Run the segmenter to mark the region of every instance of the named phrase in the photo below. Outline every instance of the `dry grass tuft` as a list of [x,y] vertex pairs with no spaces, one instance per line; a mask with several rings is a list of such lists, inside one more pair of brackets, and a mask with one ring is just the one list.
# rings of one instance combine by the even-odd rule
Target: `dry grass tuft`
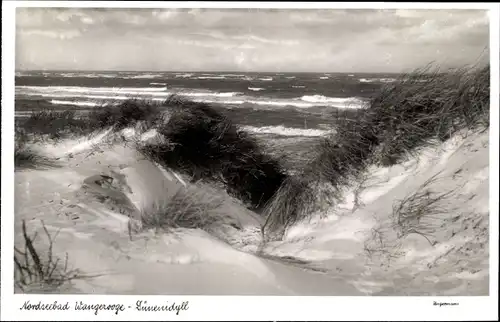
[[53,160],[47,157],[42,155],[31,147],[28,143],[30,139],[28,135],[24,131],[17,130],[15,134],[15,142],[14,161],[14,165],[16,170],[21,169],[36,169],[49,168],[58,167],[57,163]]
[[200,191],[192,191],[181,189],[171,198],[153,202],[142,209],[141,214],[142,227],[145,229],[159,229],[182,228],[210,230],[211,226],[216,223],[224,221],[225,217],[219,214],[217,210],[222,206],[223,200],[216,196]]
[[413,193],[401,200],[396,201],[393,206],[393,211],[391,217],[393,223],[393,227],[397,232],[397,237],[402,239],[411,234],[417,234],[423,236],[433,247],[436,241],[431,241],[432,236],[439,227],[440,220],[439,215],[445,214],[450,212],[450,208],[449,204],[444,205],[448,199],[454,195],[457,189],[439,193],[431,190],[429,186],[437,182],[439,173],[437,173],[425,182]]
[[37,234],[31,237],[27,233],[25,220],[22,221],[22,230],[24,241],[24,249],[21,250],[14,246],[15,253],[14,256],[15,270],[15,274],[14,278],[16,286],[24,292],[38,288],[44,289],[45,288],[54,289],[72,280],[85,277],[77,270],[70,270],[68,267],[68,256],[67,252],[63,264],[60,259],[55,257],[53,253],[53,243],[58,234],[51,236],[42,220],[42,225],[48,241],[48,249],[45,257],[35,248],[34,244]]

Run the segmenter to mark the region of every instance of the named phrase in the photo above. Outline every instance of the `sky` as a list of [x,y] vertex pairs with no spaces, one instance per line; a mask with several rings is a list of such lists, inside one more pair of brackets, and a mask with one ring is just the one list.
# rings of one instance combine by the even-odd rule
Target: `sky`
[[108,8],[92,9],[82,8],[16,8],[16,70],[121,70],[154,71],[219,71],[320,72],[401,72],[420,67],[432,62],[446,68],[460,67],[477,61],[481,55],[483,60],[488,60],[489,26],[488,12],[484,10],[435,10],[299,9],[128,9]]

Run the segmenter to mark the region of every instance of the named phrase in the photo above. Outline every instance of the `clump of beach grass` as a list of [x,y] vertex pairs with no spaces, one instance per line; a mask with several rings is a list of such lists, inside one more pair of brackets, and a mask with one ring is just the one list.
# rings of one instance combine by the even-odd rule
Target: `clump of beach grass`
[[215,223],[222,223],[225,217],[218,212],[223,203],[223,199],[217,196],[209,194],[199,190],[189,189],[180,189],[171,197],[153,201],[148,204],[144,205],[140,211],[141,225],[143,229],[165,230],[179,228],[210,230]]
[[382,165],[392,165],[402,161],[405,157],[413,155],[418,148],[444,142],[456,133],[464,129],[472,130],[489,128],[490,88],[490,71],[488,66],[478,69],[464,68],[443,72],[436,68],[427,67],[405,75],[394,85],[385,87],[371,102],[371,108],[367,111],[370,115],[370,124],[380,142],[376,161]]
[[63,262],[53,252],[53,246],[57,233],[53,237],[48,231],[42,220],[42,226],[47,238],[48,246],[47,250],[45,254],[35,247],[34,243],[37,236],[36,232],[33,236],[28,236],[25,219],[22,222],[22,231],[24,243],[24,248],[20,249],[14,246],[14,261],[15,265],[14,276],[15,285],[23,292],[51,291],[56,289],[64,284],[73,280],[86,277],[78,271],[80,270],[69,269],[68,264],[68,256],[67,252]]
[[108,104],[98,108],[93,109],[84,117],[94,129],[102,129],[112,127],[115,131],[119,131],[125,128],[135,126],[139,121],[147,122],[150,126],[160,113],[162,109],[163,102],[157,102],[145,100],[130,99],[117,104]]
[[438,178],[439,172],[427,180],[412,193],[401,200],[397,200],[393,206],[393,211],[391,215],[393,229],[397,232],[398,238],[402,239],[411,234],[417,234],[423,237],[433,246],[436,241],[431,240],[433,235],[439,227],[439,217],[451,211],[449,198],[454,197],[455,189],[450,190],[443,192],[434,191],[429,187],[440,179]]
[[47,139],[54,140],[58,140],[68,136],[69,135],[82,135],[90,133],[94,130],[90,123],[83,119],[73,110],[59,110],[45,108],[32,112],[27,118],[17,121],[16,128],[21,129],[32,136],[34,141],[43,141]]
[[208,104],[190,101],[173,96],[161,105],[169,111],[168,117],[158,124],[156,129],[160,137],[164,139],[165,144],[147,144],[140,147],[141,151],[151,159],[161,165],[183,173],[191,177],[193,182],[203,180],[223,184],[230,194],[246,203],[251,208],[258,209],[264,205],[274,194],[287,176],[278,161],[263,152],[256,139],[249,134],[240,130],[225,116]]
[[14,163],[15,169],[34,169],[49,168],[57,166],[57,163],[53,160],[43,155],[34,149],[33,148],[31,140],[32,140],[25,132],[19,129],[16,129],[15,137],[14,158]]
[[147,122],[151,126],[151,122],[157,118],[161,111],[162,102],[155,102],[143,100],[130,99],[126,101],[98,106],[87,112],[83,111],[65,110],[52,109],[44,107],[31,113],[27,118],[21,119],[16,121],[16,127],[23,130],[38,139],[38,141],[42,141],[44,137],[55,140],[62,139],[72,135],[88,135],[101,130],[112,127],[114,131],[119,131],[127,127],[133,126],[140,122]]

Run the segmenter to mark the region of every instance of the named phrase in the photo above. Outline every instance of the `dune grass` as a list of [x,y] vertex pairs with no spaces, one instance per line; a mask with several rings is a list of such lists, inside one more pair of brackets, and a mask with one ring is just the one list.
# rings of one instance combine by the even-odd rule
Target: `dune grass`
[[14,248],[14,265],[15,263],[14,278],[15,284],[21,291],[26,292],[47,291],[54,290],[66,283],[79,278],[86,277],[77,270],[69,269],[68,264],[68,253],[63,262],[53,254],[53,244],[57,234],[53,236],[49,233],[45,225],[42,220],[42,226],[47,238],[48,244],[48,248],[45,255],[35,248],[34,244],[37,234],[33,236],[28,235],[25,221],[23,219],[22,226],[22,231],[24,242],[24,249]]
[[418,235],[425,239],[431,246],[435,246],[438,242],[438,236],[437,232],[444,227],[443,222],[447,215],[460,213],[460,209],[453,206],[453,201],[459,188],[451,189],[439,189],[439,181],[446,178],[441,176],[442,170],[432,176],[405,197],[399,200],[394,200],[392,211],[387,222],[381,222],[375,227],[371,228],[371,235],[364,241],[364,250],[371,260],[381,260],[381,265],[388,266],[392,261],[404,256],[403,246],[405,238],[411,235]]
[[163,102],[156,102],[131,99],[132,100],[127,100],[116,105],[105,105],[101,107],[93,109],[84,117],[93,129],[101,129],[111,127],[113,127],[116,132],[127,127],[133,126],[141,121],[147,122],[150,126],[154,120],[155,120],[162,109]]
[[[423,237],[433,246],[436,242],[431,240],[433,233],[440,227],[436,223],[439,215],[447,214],[451,211],[449,206],[450,198],[454,196],[455,191],[454,189],[443,192],[434,191],[429,187],[439,181],[438,177],[440,173],[437,173],[422,184],[417,190],[401,200],[398,200],[394,203],[391,218],[393,222],[393,227],[398,234],[398,238],[402,239],[411,234],[417,234]],[[449,202],[446,206],[443,203]]]
[[34,150],[30,145],[30,137],[23,131],[17,128],[15,135],[14,162],[15,169],[30,169],[51,168],[57,166],[56,162]]
[[45,107],[32,113],[27,118],[16,121],[16,127],[29,133],[37,139],[42,141],[42,137],[47,137],[51,139],[60,139],[68,137],[70,135],[87,135],[102,129],[112,127],[117,131],[130,126],[134,126],[138,121],[146,121],[150,122],[155,119],[161,110],[162,102],[152,102],[141,100],[130,99],[116,104],[106,104],[88,111],[63,110],[56,110]]
[[395,83],[386,85],[378,94],[371,99],[366,109],[359,110],[355,118],[349,113],[342,115],[334,115],[335,132],[318,145],[315,154],[302,172],[293,180],[287,180],[266,206],[263,213],[267,218],[267,224],[264,228],[265,233],[276,232],[310,215],[310,208],[303,204],[309,202],[316,202],[306,187],[329,184],[330,188],[328,193],[336,197],[341,196],[343,189],[358,179],[369,165],[391,166],[413,156],[423,147],[442,143],[461,130],[480,130],[489,128],[490,75],[489,66],[478,68],[471,67],[444,72],[429,66],[401,76]]
[[53,110],[46,108],[33,112],[30,116],[25,119],[18,121],[16,125],[18,129],[22,129],[30,134],[35,141],[42,141],[44,137],[54,140],[61,139],[68,135],[73,134],[80,135],[90,133],[92,130],[91,124],[82,118],[79,118],[76,112],[71,110]]
[[169,112],[168,117],[156,127],[159,135],[165,139],[165,144],[160,145],[154,144],[145,145],[140,148],[143,153],[157,163],[188,175],[195,181],[205,180],[224,184],[230,194],[245,202],[253,209],[257,209],[267,202],[281,185],[286,176],[278,161],[263,152],[255,138],[245,132],[240,130],[226,117],[207,104],[194,102],[173,97],[162,104]]
[[141,225],[143,229],[154,229],[167,230],[173,228],[184,228],[210,230],[211,226],[215,223],[224,221],[224,217],[219,214],[217,210],[221,207],[223,200],[219,197],[191,189],[187,190],[181,189],[172,197],[159,200],[146,205],[140,212],[141,218]]
[[446,141],[454,134],[463,129],[489,128],[490,76],[489,66],[478,70],[472,70],[464,68],[445,73],[429,67],[403,76],[399,83],[386,88],[376,97],[372,101],[370,111],[370,123],[380,143],[377,157],[377,162],[383,165],[392,165],[397,163],[414,152],[416,148]]

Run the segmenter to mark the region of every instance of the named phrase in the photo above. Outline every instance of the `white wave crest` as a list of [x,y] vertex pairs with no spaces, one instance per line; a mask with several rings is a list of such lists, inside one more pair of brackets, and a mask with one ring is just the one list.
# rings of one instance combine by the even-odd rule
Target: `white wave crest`
[[124,93],[133,92],[131,93],[140,92],[163,92],[167,90],[167,87],[91,87],[69,86],[16,86],[16,90],[26,90],[36,92],[48,93],[55,92],[68,92],[85,93],[102,92],[106,93],[115,92]]
[[364,83],[374,83],[372,82],[388,83],[394,82],[397,80],[394,78],[372,78],[368,79],[364,78],[360,78],[359,81],[359,82]]
[[142,75],[122,76],[119,78],[128,79],[141,79],[156,78],[164,76],[165,75],[159,74],[140,74]]
[[78,78],[76,77],[85,78],[114,78],[121,77],[117,74],[113,74],[93,73],[82,73],[75,72],[71,73],[43,73],[48,75],[44,75],[46,76],[52,76],[70,78]]
[[94,102],[76,101],[56,100],[51,100],[50,103],[56,105],[69,105],[82,106],[93,107],[107,105]]
[[216,93],[210,92],[206,93],[202,92],[178,92],[177,95],[193,97],[232,97],[241,94],[240,92],[214,92]]
[[223,74],[219,76],[228,77],[244,77],[247,75],[241,74]]
[[222,100],[213,99],[206,97],[199,99],[193,99],[197,102],[214,103],[232,105],[251,104],[261,106],[290,107],[305,108],[309,108],[321,106],[327,106],[341,108],[363,108],[363,102],[355,100],[350,101],[319,101],[309,102],[297,100],[258,100],[252,99]]
[[178,78],[189,78],[193,76],[194,75],[190,73],[187,73],[183,74],[176,74],[175,77]]
[[264,81],[271,81],[274,79],[271,77],[266,77],[264,78],[259,78],[259,80]]
[[249,87],[248,88],[249,90],[254,91],[260,91],[265,89],[263,88]]
[[201,99],[194,99],[193,101],[197,102],[212,103],[224,104],[229,105],[235,105],[250,104],[262,106],[268,106],[285,107],[292,106],[300,108],[309,108],[314,106],[318,104],[315,104],[302,102],[286,100],[282,101],[256,100],[248,99],[244,100],[238,99],[240,100],[218,100],[207,98]]
[[[183,92],[175,92],[167,91],[167,87],[123,87],[119,88],[107,87],[89,87],[67,86],[16,86],[16,95],[49,97],[54,99],[61,98],[66,98],[109,99],[124,100],[137,98],[142,99],[154,97],[155,98],[165,99],[174,93],[181,96],[192,97],[206,97],[227,98],[236,96],[242,94],[239,92],[191,92],[187,91]],[[153,83],[160,85],[165,83]]]
[[233,105],[241,105],[247,102],[248,101],[240,100],[221,100],[206,98],[202,98],[204,99],[193,99],[191,100],[195,102],[212,103],[222,104]]
[[166,85],[166,83],[162,83],[152,82],[148,84],[152,85]]
[[291,101],[287,100],[279,101],[262,101],[251,100],[247,101],[247,102],[252,104],[266,106],[276,106],[283,107],[292,106],[300,108],[309,108],[315,106],[315,104],[299,102],[297,101]]
[[362,106],[364,102],[359,99],[354,97],[346,98],[328,97],[321,95],[306,95],[301,97],[301,100],[304,101],[314,103],[327,104],[335,106],[339,105],[339,107],[346,107],[358,108]]
[[134,99],[134,97],[132,96],[123,96],[113,95],[115,96],[107,95],[90,95],[78,94],[74,95],[62,94],[39,94],[38,96],[54,98],[80,98],[98,100],[125,100]]
[[207,79],[218,80],[224,79],[227,77],[221,76],[200,76],[195,79],[204,80],[209,80]]
[[296,136],[317,137],[322,136],[330,132],[329,131],[318,129],[310,129],[292,128],[288,128],[282,125],[278,126],[268,126],[262,127],[246,126],[242,126],[241,129],[249,132],[263,134],[274,134],[284,136]]

